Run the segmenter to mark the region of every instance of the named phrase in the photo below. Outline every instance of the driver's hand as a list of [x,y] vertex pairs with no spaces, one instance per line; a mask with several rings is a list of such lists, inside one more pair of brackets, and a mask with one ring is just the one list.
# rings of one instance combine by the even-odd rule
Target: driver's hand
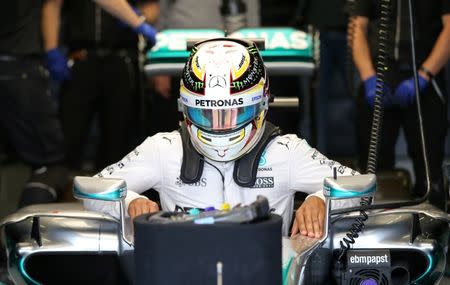
[[325,204],[323,200],[315,196],[311,196],[303,202],[303,203],[297,210],[295,214],[295,218],[291,232],[291,236],[292,236],[300,232],[301,235],[307,236],[313,238],[321,238],[323,234],[324,230]]
[[151,200],[144,198],[138,198],[131,201],[128,208],[128,213],[131,219],[133,219],[138,216],[147,213],[151,213],[159,211],[159,207],[158,204]]

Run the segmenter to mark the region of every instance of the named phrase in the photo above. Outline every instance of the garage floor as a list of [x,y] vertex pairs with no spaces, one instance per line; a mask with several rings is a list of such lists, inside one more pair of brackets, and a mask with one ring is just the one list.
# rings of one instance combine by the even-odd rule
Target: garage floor
[[20,163],[13,163],[9,164],[0,166],[0,219],[13,212],[17,209],[17,207],[21,191],[23,186],[26,182],[30,174],[30,169],[24,165]]

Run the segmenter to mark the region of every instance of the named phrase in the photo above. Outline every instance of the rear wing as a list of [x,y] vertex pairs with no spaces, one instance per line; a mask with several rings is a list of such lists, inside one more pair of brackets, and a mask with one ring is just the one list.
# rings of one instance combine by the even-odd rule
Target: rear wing
[[[270,75],[295,75],[308,76],[312,74],[315,68],[313,57],[313,44],[312,37],[303,31],[292,28],[247,28],[236,31],[228,36],[230,37],[243,38],[255,41],[261,51],[261,54]],[[180,74],[190,52],[190,47],[196,42],[207,39],[224,37],[225,33],[221,30],[209,29],[171,29],[162,31],[157,34],[157,43],[146,55],[145,71],[148,76],[161,75],[178,75]]]

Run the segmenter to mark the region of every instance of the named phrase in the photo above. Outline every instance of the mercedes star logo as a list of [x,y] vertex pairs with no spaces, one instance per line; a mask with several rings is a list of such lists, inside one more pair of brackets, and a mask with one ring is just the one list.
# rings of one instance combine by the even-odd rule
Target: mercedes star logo
[[212,76],[209,82],[209,87],[212,88],[219,86],[219,87],[224,88],[226,87],[226,79],[224,77],[220,76]]

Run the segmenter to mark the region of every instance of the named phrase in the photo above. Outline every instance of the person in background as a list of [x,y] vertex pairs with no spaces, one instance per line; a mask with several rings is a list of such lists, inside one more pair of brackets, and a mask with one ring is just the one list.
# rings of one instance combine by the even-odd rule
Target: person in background
[[48,75],[43,59],[41,22],[45,17],[44,5],[54,0],[42,1],[16,0],[18,1],[3,1],[0,5],[0,119],[1,129],[5,131],[4,136],[21,160],[31,167],[31,175],[22,192],[19,203],[19,207],[39,203],[56,202],[66,183],[66,170],[63,166],[64,158],[63,136],[58,116],[56,103],[50,93]]
[[[419,197],[423,196],[427,188],[425,176],[425,168],[421,146],[414,85],[413,70],[417,68],[419,75],[419,96],[423,118],[425,137],[431,180],[431,192],[428,200],[434,205],[445,210],[447,192],[443,186],[442,166],[444,155],[444,147],[447,128],[447,96],[445,89],[443,68],[450,58],[450,0],[439,0],[431,1],[421,0],[415,1],[416,56],[418,67],[411,64],[408,0],[390,1],[390,15],[389,29],[385,32],[388,36],[387,64],[384,89],[384,112],[378,159],[378,170],[394,169],[395,163],[395,145],[401,128],[403,129],[408,145],[408,153],[413,162],[416,181],[413,194]],[[352,38],[353,58],[362,82],[358,104],[358,114],[360,154],[360,166],[366,166],[371,120],[377,82],[375,64],[378,54],[378,42],[380,14],[380,0],[355,0],[352,12]]]
[[[56,103],[51,95],[50,88],[50,80],[47,69],[48,65],[43,59],[43,39],[48,39],[49,27],[58,23],[52,22],[55,7],[61,0],[49,0],[37,1],[19,0],[3,2],[0,6],[0,98],[0,128],[3,132],[2,137],[17,154],[20,159],[31,168],[31,175],[23,189],[18,203],[19,207],[40,203],[46,203],[58,201],[66,186],[67,180],[67,170],[64,165],[65,156],[62,130],[58,115]],[[135,14],[124,0],[97,0],[107,9],[123,19],[138,32],[149,35],[155,32],[147,25],[143,24],[141,19]]]
[[322,153],[327,154],[329,150],[326,143],[330,141],[331,133],[329,126],[329,116],[330,112],[329,108],[330,98],[348,98],[351,96],[349,88],[349,82],[347,77],[348,69],[347,28],[347,16],[344,10],[346,0],[300,0],[298,10],[300,15],[299,19],[301,25],[310,25],[319,32],[320,38],[320,54],[318,76],[319,85],[315,105],[315,112],[317,147]]
[[[53,8],[53,18],[47,21],[59,23],[62,3],[65,22],[65,41],[68,51],[68,61],[58,46],[58,36],[59,26],[49,26],[48,32],[49,36],[45,48],[47,56],[47,62],[53,78],[62,83],[60,104],[62,124],[67,152],[66,161],[71,170],[78,171],[82,168],[85,148],[94,117],[98,116],[100,140],[95,162],[96,167],[113,162],[128,152],[131,146],[140,134],[141,123],[139,117],[142,94],[142,77],[139,56],[143,51],[139,44],[139,33],[144,34],[149,46],[154,45],[156,32],[148,23],[156,22],[159,12],[159,4],[156,0],[129,1],[133,8],[133,15],[141,20],[136,27],[128,27],[125,23],[114,18],[93,2],[86,0],[67,0],[63,2],[59,1]],[[103,5],[122,1],[96,1]],[[120,12],[117,8],[107,6],[109,12]]]

